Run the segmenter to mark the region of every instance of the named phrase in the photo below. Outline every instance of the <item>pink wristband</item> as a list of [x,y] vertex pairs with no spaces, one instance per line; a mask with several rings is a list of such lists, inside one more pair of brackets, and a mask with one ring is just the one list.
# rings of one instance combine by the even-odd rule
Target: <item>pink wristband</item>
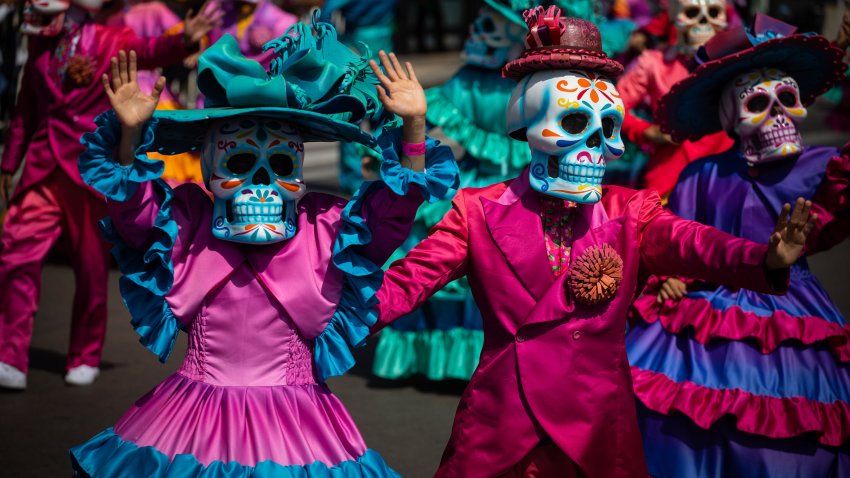
[[416,143],[408,143],[402,140],[402,150],[403,154],[409,157],[424,155],[426,152],[426,142]]

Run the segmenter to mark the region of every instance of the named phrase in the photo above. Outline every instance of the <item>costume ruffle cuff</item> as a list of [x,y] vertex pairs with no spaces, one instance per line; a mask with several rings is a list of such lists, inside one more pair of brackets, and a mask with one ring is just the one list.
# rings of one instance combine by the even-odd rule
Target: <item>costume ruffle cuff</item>
[[355,364],[352,348],[363,346],[371,328],[377,321],[377,313],[374,308],[377,303],[376,294],[382,283],[383,273],[381,266],[358,252],[358,248],[371,242],[372,234],[362,213],[367,197],[380,187],[388,187],[395,195],[406,196],[413,185],[417,186],[423,198],[430,202],[451,198],[456,193],[459,182],[457,167],[450,149],[429,137],[426,142],[425,172],[416,172],[401,166],[398,153],[401,137],[400,129],[387,130],[378,138],[383,154],[381,172],[383,181],[364,183],[345,208],[341,216],[341,228],[334,245],[333,263],[344,273],[343,291],[338,308],[327,327],[314,341],[314,360],[317,377],[321,382],[330,377],[343,374]]
[[131,315],[131,323],[140,338],[140,342],[163,362],[168,359],[181,326],[164,298],[172,287],[174,274],[171,252],[177,237],[178,227],[172,216],[171,203],[173,195],[171,188],[159,178],[164,168],[162,161],[148,159],[146,155],[147,149],[153,142],[156,120],[152,120],[145,124],[141,145],[137,149],[134,164],[124,167],[113,160],[114,152],[120,141],[121,127],[114,112],[110,110],[97,117],[95,121],[98,127],[95,132],[85,134],[80,141],[87,147],[79,159],[79,168],[84,181],[111,200],[124,201],[132,197],[142,182],[151,181],[162,199],[153,227],[159,232],[152,237],[158,237],[143,252],[129,246],[118,233],[109,217],[101,220],[100,226],[106,240],[113,244],[112,252],[122,273],[119,283],[123,300]]
[[154,141],[157,119],[152,119],[144,125],[140,143],[135,152],[135,161],[130,165],[124,166],[115,161],[115,150],[119,146],[122,128],[115,112],[111,109],[98,116],[94,121],[98,128],[93,132],[82,135],[81,142],[86,148],[79,158],[78,165],[82,177],[85,182],[110,200],[125,201],[134,195],[140,183],[160,178],[164,170],[164,161],[149,159],[146,154]]
[[85,476],[128,476],[222,478],[250,477],[259,478],[310,478],[314,477],[331,478],[361,477],[366,478],[394,478],[399,476],[384,461],[378,453],[370,449],[355,460],[349,460],[333,465],[328,465],[319,461],[305,465],[285,465],[269,460],[250,466],[241,464],[235,461],[225,462],[217,460],[204,466],[192,454],[178,454],[173,459],[151,446],[140,447],[135,443],[124,440],[109,428],[85,443],[70,450],[73,468]]

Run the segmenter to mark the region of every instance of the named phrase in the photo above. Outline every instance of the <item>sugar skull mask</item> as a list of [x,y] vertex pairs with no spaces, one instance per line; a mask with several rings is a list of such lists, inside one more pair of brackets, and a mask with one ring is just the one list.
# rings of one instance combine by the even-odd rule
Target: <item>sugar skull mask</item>
[[205,184],[214,196],[212,235],[219,239],[245,243],[262,244],[278,242],[293,237],[296,232],[296,202],[305,192],[302,174],[304,146],[296,130],[290,125],[274,119],[254,117],[236,117],[212,122],[203,153],[202,165]]
[[465,43],[463,53],[466,63],[488,68],[500,68],[508,61],[518,57],[523,48],[524,29],[486,5],[479,10],[478,18],[470,25],[470,33]]
[[799,153],[802,149],[802,142],[798,127],[807,116],[807,109],[801,104],[799,88],[795,80],[778,69],[756,69],[738,76],[725,87],[722,96],[720,108],[721,122],[727,132],[733,133],[740,138],[740,147],[747,162],[752,165],[776,160]]
[[601,184],[607,162],[622,156],[624,145],[620,131],[625,111],[623,103],[614,85],[611,81],[595,72],[580,70],[554,70],[536,72],[524,78],[515,88],[509,104],[507,118],[508,130],[514,138],[526,138],[532,153],[530,172],[530,185],[538,191],[556,197],[582,203],[595,203],[601,199]]
[[669,0],[669,13],[679,33],[678,41],[683,49],[694,51],[699,47],[705,44],[715,33],[726,29],[727,25],[726,4],[725,0]]
[[30,0],[25,3],[21,28],[22,33],[29,35],[50,37],[58,35],[63,29],[65,17],[65,13],[70,7],[70,2],[63,0]]

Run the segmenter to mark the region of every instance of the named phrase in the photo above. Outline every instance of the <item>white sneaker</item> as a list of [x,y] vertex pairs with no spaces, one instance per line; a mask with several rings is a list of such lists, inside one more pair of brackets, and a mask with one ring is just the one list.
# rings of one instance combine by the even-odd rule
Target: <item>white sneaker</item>
[[17,368],[6,363],[0,361],[0,387],[17,390],[24,390],[26,387],[26,374]]
[[99,375],[100,371],[98,367],[93,367],[86,365],[80,365],[69,370],[65,377],[65,382],[70,385],[77,386],[87,386],[93,384]]

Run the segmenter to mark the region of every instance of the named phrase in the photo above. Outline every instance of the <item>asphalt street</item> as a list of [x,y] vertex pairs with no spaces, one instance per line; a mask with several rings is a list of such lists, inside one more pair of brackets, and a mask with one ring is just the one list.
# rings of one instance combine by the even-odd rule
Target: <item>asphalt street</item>
[[[163,365],[138,343],[118,293],[116,271],[110,277],[109,327],[101,377],[92,387],[67,388],[62,381],[65,351],[67,347],[74,277],[59,253],[44,269],[42,294],[34,328],[28,389],[24,393],[0,392],[0,477],[66,477],[71,475],[67,450],[112,425],[129,406],[179,366],[187,343],[183,333],[169,363]],[[454,382],[433,384],[420,380],[395,384],[377,381],[371,378],[369,372],[374,344],[374,340],[357,352],[358,364],[350,374],[330,380],[329,385],[348,408],[369,446],[380,452],[391,466],[404,476],[417,478],[433,476],[449,434],[453,417],[463,384]],[[850,317],[850,242],[846,241],[834,249],[811,259],[812,268],[845,315]],[[336,173],[336,147],[330,144],[310,145],[307,156],[306,182],[322,189],[334,189]],[[437,84],[442,76],[453,71],[456,59],[435,57],[431,66],[421,68],[429,84]],[[811,143],[840,145],[845,138],[818,128],[819,116],[816,110],[810,119],[813,128],[805,134]]]

